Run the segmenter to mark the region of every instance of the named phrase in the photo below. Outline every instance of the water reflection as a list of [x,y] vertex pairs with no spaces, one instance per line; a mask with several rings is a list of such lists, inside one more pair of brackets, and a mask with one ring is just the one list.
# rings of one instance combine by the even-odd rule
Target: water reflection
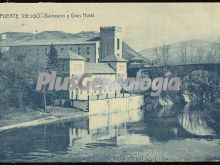
[[146,111],[144,116],[144,120],[146,128],[144,129],[145,134],[149,134],[152,140],[157,141],[166,141],[174,139],[197,138],[212,138],[219,134],[219,125],[220,121],[218,119],[220,115],[217,108],[216,110],[212,109],[212,113],[207,109],[203,107],[192,107],[188,104],[183,107],[179,106],[173,106],[169,108],[165,108],[152,111]]
[[189,109],[189,104],[185,106],[183,110],[184,112],[184,113],[178,116],[178,120],[181,126],[188,132],[195,135],[205,136],[214,135],[215,133],[215,131],[211,128],[208,125],[206,119],[207,112],[206,112],[202,110],[197,110]]
[[137,145],[149,145],[153,143],[166,143],[166,141],[193,138],[210,138],[208,139],[219,138],[220,128],[220,120],[219,122],[220,112],[217,110],[211,110],[197,108],[186,105],[185,107],[177,106],[155,110],[136,110],[113,113],[109,113],[82,118],[76,121],[54,123],[33,127],[16,129],[5,131],[0,133],[0,161],[39,161],[37,160],[45,161],[54,154],[63,155],[69,154],[70,157],[78,156],[89,149],[91,150],[96,149],[101,147],[114,149],[114,148],[126,145],[130,146]]
[[133,111],[128,111],[104,114],[91,116],[87,118],[85,118],[79,121],[68,123],[69,125],[69,139],[70,141],[69,146],[73,146],[80,143],[81,144],[85,143],[83,144],[93,143],[96,141],[111,139],[115,138],[115,144],[117,144],[119,138],[117,137],[123,136],[128,134],[126,124],[140,121],[143,117],[143,111],[137,110],[131,110]]

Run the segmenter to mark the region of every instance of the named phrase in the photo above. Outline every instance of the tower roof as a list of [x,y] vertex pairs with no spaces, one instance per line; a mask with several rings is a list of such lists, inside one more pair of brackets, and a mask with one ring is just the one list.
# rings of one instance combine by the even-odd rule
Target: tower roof
[[123,58],[119,56],[115,55],[111,55],[109,56],[108,56],[104,58],[100,59],[100,62],[126,62],[128,61]]
[[58,57],[58,58],[63,59],[80,60],[84,60],[86,59],[81,56],[77,54],[72,51],[69,50],[63,54],[59,56]]
[[117,26],[102,26],[101,28],[100,26],[100,31],[122,31],[122,28]]

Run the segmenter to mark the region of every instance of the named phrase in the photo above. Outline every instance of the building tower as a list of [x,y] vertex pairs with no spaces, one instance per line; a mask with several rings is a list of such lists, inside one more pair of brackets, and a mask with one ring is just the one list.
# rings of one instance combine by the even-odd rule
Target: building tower
[[120,27],[112,26],[110,27],[100,27],[100,59],[104,58],[108,56],[118,56],[122,57],[122,29]]

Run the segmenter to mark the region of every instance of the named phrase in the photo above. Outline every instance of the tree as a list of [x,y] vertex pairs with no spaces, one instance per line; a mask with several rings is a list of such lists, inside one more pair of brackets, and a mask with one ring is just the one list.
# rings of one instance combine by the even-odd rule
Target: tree
[[199,46],[196,50],[195,61],[196,64],[201,63],[203,58],[203,54],[204,50],[200,47]]
[[[32,70],[36,70],[34,68],[34,64],[32,64],[30,65],[26,59],[26,55],[18,54],[20,55],[14,55],[15,58],[14,59],[9,61],[7,66],[7,70],[13,74],[13,78],[12,76],[10,79],[13,83],[13,87],[11,87],[12,93],[14,93],[12,97],[14,97],[14,104],[17,105],[18,108],[25,109],[26,105],[30,105],[35,104],[33,100],[35,100],[34,99],[30,92],[26,89],[30,89],[34,90],[33,86],[36,78],[35,77]],[[32,100],[28,100],[31,98]],[[37,73],[35,72],[34,72],[35,74]]]
[[210,51],[207,56],[207,61],[211,63],[216,62],[217,56],[218,58],[219,50],[219,44],[217,43],[212,43]]
[[57,65],[58,61],[57,58],[58,56],[57,51],[54,45],[52,44],[51,43],[50,50],[47,56],[48,56],[47,67],[46,65],[46,70],[50,72],[53,71],[55,71],[57,69]]
[[[58,57],[57,51],[54,45],[52,44],[51,43],[50,50],[47,56],[48,56],[48,59],[46,67],[46,71],[50,72],[55,71],[57,70],[58,66],[58,61],[57,57]],[[56,96],[56,92],[54,91],[50,91],[49,93],[48,91],[49,97],[49,99],[52,99],[53,107],[54,105],[54,97]],[[45,98],[47,98],[46,95],[46,89],[44,86],[44,110],[46,110],[47,99]]]
[[36,84],[37,74],[37,68],[34,63],[30,63],[26,60],[26,56],[21,54],[19,55],[15,54],[11,56],[7,56],[1,60],[5,62],[5,66],[0,66],[1,75],[0,80],[0,105],[2,108],[6,108],[9,106],[15,106],[16,108],[25,109],[27,105],[28,106],[35,107],[35,108],[39,106],[39,98],[40,94],[36,92],[35,87],[36,87],[35,82]]
[[160,48],[161,50],[161,54],[163,62],[163,65],[166,66],[168,62],[169,56],[168,51],[169,53],[170,46],[168,45],[164,45]]
[[180,64],[186,64],[187,62],[187,51],[185,50],[187,50],[185,45],[183,45],[180,47],[179,54],[179,58]]
[[155,61],[153,62],[160,64],[160,60],[161,60],[159,55],[158,52],[158,48],[156,47],[155,49],[154,47],[155,57],[157,57]]
[[[0,76],[1,74],[0,79],[0,110],[4,110],[6,108],[7,108],[9,101],[9,99],[11,95],[10,88],[8,88],[8,87],[10,83],[9,79],[10,81],[11,74],[9,74],[5,68],[5,65],[4,65],[7,59],[5,59],[4,60],[3,55],[0,51]],[[1,116],[1,111],[0,112],[0,118]]]
[[0,50],[0,59],[2,59],[3,58],[3,54]]

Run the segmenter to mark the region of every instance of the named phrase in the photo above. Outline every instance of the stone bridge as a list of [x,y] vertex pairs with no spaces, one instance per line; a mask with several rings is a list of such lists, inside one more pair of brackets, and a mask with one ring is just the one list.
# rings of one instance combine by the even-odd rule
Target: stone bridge
[[216,72],[220,77],[220,63],[205,63],[203,64],[188,64],[178,65],[160,66],[144,66],[128,67],[128,77],[136,77],[136,75],[139,70],[143,73],[144,72],[148,74],[153,77],[156,76],[156,77],[160,76],[164,76],[165,73],[169,71],[174,75],[179,77],[183,77],[192,72],[193,71],[199,70],[203,70],[212,72]]

